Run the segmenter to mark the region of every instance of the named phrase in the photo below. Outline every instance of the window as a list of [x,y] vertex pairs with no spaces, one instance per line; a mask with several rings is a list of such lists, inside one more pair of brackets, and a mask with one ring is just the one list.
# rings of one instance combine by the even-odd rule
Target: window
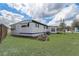
[[48,26],[46,26],[46,29],[48,29]]
[[51,31],[54,32],[55,32],[55,28],[52,28]]
[[28,26],[29,28],[29,24],[28,22]]
[[23,25],[20,27],[26,27],[28,25]]
[[22,27],[29,27],[29,23],[27,24],[20,26]]
[[14,30],[16,30],[16,25],[13,25],[11,28],[12,32]]
[[48,29],[48,26],[44,26],[44,29]]
[[44,30],[46,28],[44,25]]
[[11,28],[12,31],[16,29],[15,28]]
[[38,23],[38,27],[39,29],[39,25]]
[[44,26],[44,29],[48,29],[48,26]]
[[34,25],[37,27],[37,24]]
[[39,28],[39,24],[36,23],[35,26]]

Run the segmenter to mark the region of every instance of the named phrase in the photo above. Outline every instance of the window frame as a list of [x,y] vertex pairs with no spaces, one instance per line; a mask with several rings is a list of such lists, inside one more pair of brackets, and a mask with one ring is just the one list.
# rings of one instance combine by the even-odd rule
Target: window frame
[[22,28],[29,27],[30,25],[28,22],[26,26],[26,24],[21,25]]

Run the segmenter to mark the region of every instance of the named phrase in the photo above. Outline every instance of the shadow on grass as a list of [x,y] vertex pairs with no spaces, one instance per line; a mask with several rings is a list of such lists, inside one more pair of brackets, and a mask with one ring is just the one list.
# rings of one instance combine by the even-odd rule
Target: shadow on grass
[[17,37],[22,38],[32,39],[36,39],[36,37],[27,36],[23,36],[15,35],[11,35],[11,36],[15,37],[19,38]]

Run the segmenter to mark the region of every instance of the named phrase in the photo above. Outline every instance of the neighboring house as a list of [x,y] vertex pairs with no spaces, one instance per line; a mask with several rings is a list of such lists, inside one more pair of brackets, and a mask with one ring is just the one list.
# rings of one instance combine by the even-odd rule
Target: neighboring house
[[[6,25],[2,24],[0,24],[0,40],[1,40],[5,38],[7,34],[8,28]],[[0,42],[1,42],[2,41],[0,41]]]
[[79,32],[79,27],[75,27],[74,30],[75,32]]
[[[7,23],[5,20],[7,19],[2,16],[0,16],[0,40],[1,40],[5,38],[7,34],[9,26],[5,23]],[[1,42],[2,41],[0,41],[0,42]]]
[[48,31],[51,33],[57,33],[58,31],[57,32],[58,26],[48,26]]
[[72,26],[66,26],[65,31],[67,33],[71,33],[73,31]]
[[34,37],[45,33],[48,31],[48,26],[44,24],[34,20],[29,21],[31,20],[25,20],[20,22],[19,22],[15,24],[12,24],[11,27],[11,35],[15,35],[24,36],[30,36]]

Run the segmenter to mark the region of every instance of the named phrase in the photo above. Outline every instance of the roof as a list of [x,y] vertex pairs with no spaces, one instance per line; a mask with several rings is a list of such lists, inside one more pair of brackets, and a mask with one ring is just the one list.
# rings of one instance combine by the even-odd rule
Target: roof
[[33,21],[26,20],[22,20],[24,21],[20,21],[10,25],[11,27],[11,25],[15,25],[19,23],[26,22],[26,23],[31,22]]
[[12,25],[19,24],[17,23],[27,22],[31,23],[32,22],[40,24],[45,26],[49,26],[45,24],[37,21],[35,20],[24,20],[19,22],[18,22],[14,24],[10,24]]
[[0,24],[0,27],[2,25],[6,27],[6,28],[10,28],[4,24]]
[[50,27],[59,27],[57,26],[51,26],[53,25],[49,26]]
[[7,28],[11,28],[10,27],[6,21],[2,21],[5,19],[7,19],[2,16],[0,16],[0,24],[1,24],[7,27]]
[[32,20],[32,22],[34,22],[45,26],[49,26],[45,24],[37,21],[36,20]]

